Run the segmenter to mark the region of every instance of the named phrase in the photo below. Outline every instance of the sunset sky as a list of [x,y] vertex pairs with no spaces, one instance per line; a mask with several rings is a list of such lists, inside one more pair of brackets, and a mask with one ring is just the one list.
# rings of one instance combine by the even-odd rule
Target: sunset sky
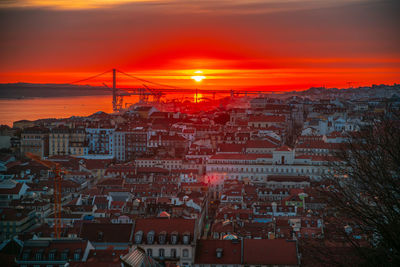
[[[201,1],[189,0],[132,0],[96,1],[1,0],[0,8],[0,83],[17,82],[52,83],[66,83],[116,68],[148,80],[189,88],[197,87],[222,89],[243,88],[274,90],[305,89],[311,86],[342,87],[400,82],[400,60],[399,7],[398,0],[248,0],[205,0]],[[109,75],[89,82],[94,85],[110,84],[112,79]],[[119,86],[136,86],[141,83],[118,77]],[[196,71],[201,71],[206,78],[198,84],[192,78]]]

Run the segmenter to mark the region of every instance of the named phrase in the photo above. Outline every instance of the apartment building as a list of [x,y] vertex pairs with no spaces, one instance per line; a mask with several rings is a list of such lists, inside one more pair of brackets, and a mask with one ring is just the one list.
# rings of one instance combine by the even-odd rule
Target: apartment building
[[48,156],[49,152],[49,132],[47,128],[39,127],[30,127],[23,130],[21,134],[21,144],[20,149],[22,156],[28,152],[34,154],[43,158],[44,157]]

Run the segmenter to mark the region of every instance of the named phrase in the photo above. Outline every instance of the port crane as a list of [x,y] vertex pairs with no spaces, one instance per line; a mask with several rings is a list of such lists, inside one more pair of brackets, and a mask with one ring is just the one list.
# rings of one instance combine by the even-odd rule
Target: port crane
[[34,161],[39,163],[51,169],[54,174],[54,187],[53,191],[54,199],[54,237],[58,239],[61,234],[61,183],[62,179],[61,175],[69,172],[62,168],[59,163],[57,163],[47,160],[42,159],[37,155],[27,152],[26,156]]

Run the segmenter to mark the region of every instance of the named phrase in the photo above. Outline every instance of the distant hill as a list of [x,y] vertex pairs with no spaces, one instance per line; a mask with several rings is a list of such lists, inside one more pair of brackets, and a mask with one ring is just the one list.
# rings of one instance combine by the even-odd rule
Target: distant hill
[[300,91],[296,91],[286,92],[282,93],[282,96],[296,96],[314,98],[322,98],[338,97],[359,99],[364,97],[369,98],[378,97],[384,97],[388,98],[393,97],[400,97],[400,84],[388,85],[382,84],[380,85],[375,85],[362,87],[352,88],[340,88],[342,89],[335,88],[313,87],[306,90]]
[[[49,97],[62,97],[81,96],[104,95],[111,95],[112,93],[111,89],[103,87],[99,87],[87,85],[55,84],[14,83],[9,83],[7,84],[0,84],[0,99],[18,99],[22,98]],[[348,98],[354,97],[383,96],[390,97],[394,95],[400,96],[400,84],[388,85],[381,84],[383,85],[377,85],[353,88],[335,88],[313,87],[306,90],[296,91],[288,91],[274,94],[274,97],[286,97],[295,96],[315,98],[338,96]]]
[[0,98],[5,99],[11,99],[30,98],[43,97],[41,98],[50,97],[62,97],[81,96],[104,95],[109,95],[112,93],[110,89],[103,87],[96,87],[88,85],[55,84],[44,84],[22,83],[9,83],[7,84],[0,84]]

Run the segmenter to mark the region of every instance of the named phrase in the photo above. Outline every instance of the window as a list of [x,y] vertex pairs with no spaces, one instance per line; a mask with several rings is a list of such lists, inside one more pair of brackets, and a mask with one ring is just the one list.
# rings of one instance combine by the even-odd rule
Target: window
[[140,244],[142,241],[143,231],[138,231],[135,235],[135,242],[136,244]]
[[162,247],[160,250],[159,248],[159,257],[164,257],[165,255],[165,251]]
[[23,261],[24,260],[28,260],[30,253],[30,251],[28,250],[24,252],[22,256]]
[[176,258],[177,252],[176,254],[176,249],[171,249],[171,258]]
[[65,251],[61,253],[61,260],[66,260],[67,258],[68,253],[69,252]]
[[152,244],[154,241],[154,237],[155,233],[154,231],[150,231],[149,233],[148,231],[147,238],[147,242],[148,244]]
[[158,238],[159,244],[165,244],[166,240],[166,232],[161,232],[163,233],[160,233]]
[[42,258],[42,254],[43,253],[39,252],[37,254],[36,252],[36,257],[35,257],[37,261],[40,261]]
[[189,250],[187,249],[183,249],[183,257],[189,257]]
[[152,256],[152,249],[147,249],[147,254],[148,256]]
[[190,236],[190,234],[185,234],[183,237],[183,243],[185,244],[189,244]]

